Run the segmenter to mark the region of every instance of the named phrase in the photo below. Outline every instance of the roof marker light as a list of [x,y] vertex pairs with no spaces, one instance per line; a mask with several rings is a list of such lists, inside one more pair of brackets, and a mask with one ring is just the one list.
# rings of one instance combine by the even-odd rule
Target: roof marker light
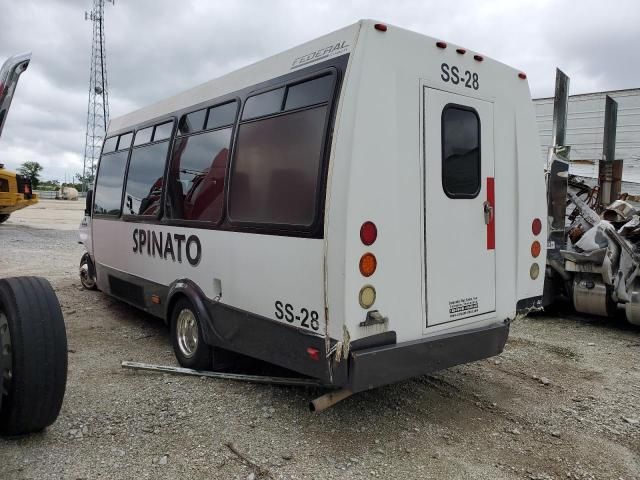
[[378,23],[374,25],[374,27],[375,29],[382,32],[386,32],[387,30],[387,26],[384,24]]
[[527,75],[525,73],[521,72],[519,74],[518,72],[518,77],[523,80],[527,78]]
[[479,62],[481,62],[485,59],[484,58],[482,55],[476,54],[475,56],[474,54],[474,59]]
[[466,53],[466,49],[461,48],[457,48],[456,51],[456,52],[460,54],[464,54]]
[[437,48],[445,49],[447,46],[446,42],[440,41],[436,42],[436,44]]

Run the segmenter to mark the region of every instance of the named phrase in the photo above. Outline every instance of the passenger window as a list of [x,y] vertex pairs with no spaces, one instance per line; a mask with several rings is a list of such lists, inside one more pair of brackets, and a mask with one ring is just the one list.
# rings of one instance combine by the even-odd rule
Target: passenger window
[[282,108],[282,103],[285,89],[284,87],[274,90],[250,97],[245,102],[244,108],[242,116],[243,120],[259,117],[279,112]]
[[285,106],[285,110],[289,110],[317,104],[327,102],[331,95],[333,89],[335,76],[333,75],[325,75],[325,76],[294,85],[288,87]]
[[153,130],[153,127],[150,127],[137,131],[135,137],[134,146],[136,146],[151,142]]
[[125,199],[123,213],[129,215],[157,215],[160,210],[163,188],[164,172],[169,141],[153,144],[133,149],[130,159],[125,192]]
[[211,108],[209,111],[207,122],[206,129],[214,129],[233,124],[235,121],[238,107],[238,103],[234,101],[226,104]]
[[309,226],[314,223],[316,212],[316,202],[320,185],[320,170],[324,138],[324,129],[328,106],[323,106],[242,124],[239,127],[230,182],[229,199],[229,213],[232,221],[242,222]]
[[118,145],[118,150],[122,150],[127,149],[130,147],[132,141],[133,135],[133,133],[126,133],[128,134],[121,135],[120,138]]
[[155,126],[155,132],[153,137],[153,141],[155,142],[171,138],[170,137],[173,129],[173,120],[165,123]]
[[460,106],[447,105],[443,111],[442,116],[442,180],[443,188],[447,196],[451,198],[474,198],[479,194],[481,183],[480,127],[479,117],[474,109]]
[[103,154],[100,161],[94,196],[94,214],[101,215],[118,216],[120,215],[124,177],[129,150],[123,150],[116,153],[107,154]]
[[203,109],[198,111],[187,114],[182,117],[179,124],[179,133],[180,135],[197,132],[203,130],[207,109]]
[[114,137],[107,138],[104,142],[103,148],[102,152],[103,154],[112,152],[116,150],[118,140],[118,136],[114,136]]
[[168,177],[167,216],[174,219],[212,222],[217,223],[223,218],[224,181],[228,162],[229,149],[231,137],[231,128],[227,128],[179,138],[175,143]]

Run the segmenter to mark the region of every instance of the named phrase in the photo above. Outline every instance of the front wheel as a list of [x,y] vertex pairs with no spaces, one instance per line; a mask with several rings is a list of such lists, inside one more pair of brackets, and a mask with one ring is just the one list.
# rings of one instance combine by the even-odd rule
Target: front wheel
[[96,290],[97,287],[89,254],[85,253],[82,257],[80,262],[79,271],[80,280],[83,287],[88,290]]
[[0,224],[5,222],[10,216],[10,214],[0,214]]
[[185,298],[182,298],[177,301],[172,310],[171,321],[171,337],[175,355],[180,365],[184,367],[199,370],[207,370],[211,368],[212,364],[212,348],[206,344],[203,337],[201,322],[198,313],[189,300]]

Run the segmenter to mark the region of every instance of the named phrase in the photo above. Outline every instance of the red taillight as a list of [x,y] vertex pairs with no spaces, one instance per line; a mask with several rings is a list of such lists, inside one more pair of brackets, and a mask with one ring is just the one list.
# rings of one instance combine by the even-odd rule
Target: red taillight
[[484,57],[480,55],[476,54],[475,56],[474,54],[474,59],[479,62],[482,62],[484,59]]
[[319,361],[320,359],[320,352],[317,348],[309,347],[306,350],[306,351],[310,359],[314,361]]
[[374,28],[379,31],[386,32],[387,30],[387,26],[384,24],[378,23],[374,25]]
[[527,78],[526,74],[522,72],[521,71],[518,75],[519,78],[524,80],[525,79]]
[[465,54],[466,52],[466,50],[462,48],[458,48],[457,50],[456,48],[456,52],[460,54]]
[[377,237],[377,227],[372,221],[367,221],[362,224],[360,231],[360,237],[363,244],[368,246],[372,244],[376,241]]
[[435,43],[438,48],[445,49],[447,46],[446,42],[439,41]]
[[542,223],[540,219],[539,218],[535,218],[532,223],[532,232],[534,235],[538,235],[541,233],[542,227]]

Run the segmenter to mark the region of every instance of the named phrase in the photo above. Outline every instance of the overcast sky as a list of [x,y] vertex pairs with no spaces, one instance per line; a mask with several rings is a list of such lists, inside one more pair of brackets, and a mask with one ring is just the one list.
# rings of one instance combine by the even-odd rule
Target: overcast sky
[[[640,0],[608,0],[557,1],[545,0],[454,1],[408,0],[380,1],[369,0],[115,0],[115,5],[107,4],[105,15],[107,62],[111,114],[112,118],[349,24],[361,18],[373,18],[459,44],[527,72],[534,98],[553,95],[555,68],[560,66],[571,78],[571,94],[640,87]],[[43,179],[62,179],[82,171],[85,137],[92,27],[83,14],[91,8],[92,0],[0,0],[0,64],[11,54],[32,51],[32,63],[20,81],[0,143],[0,162],[14,169],[29,159],[44,165]]]

